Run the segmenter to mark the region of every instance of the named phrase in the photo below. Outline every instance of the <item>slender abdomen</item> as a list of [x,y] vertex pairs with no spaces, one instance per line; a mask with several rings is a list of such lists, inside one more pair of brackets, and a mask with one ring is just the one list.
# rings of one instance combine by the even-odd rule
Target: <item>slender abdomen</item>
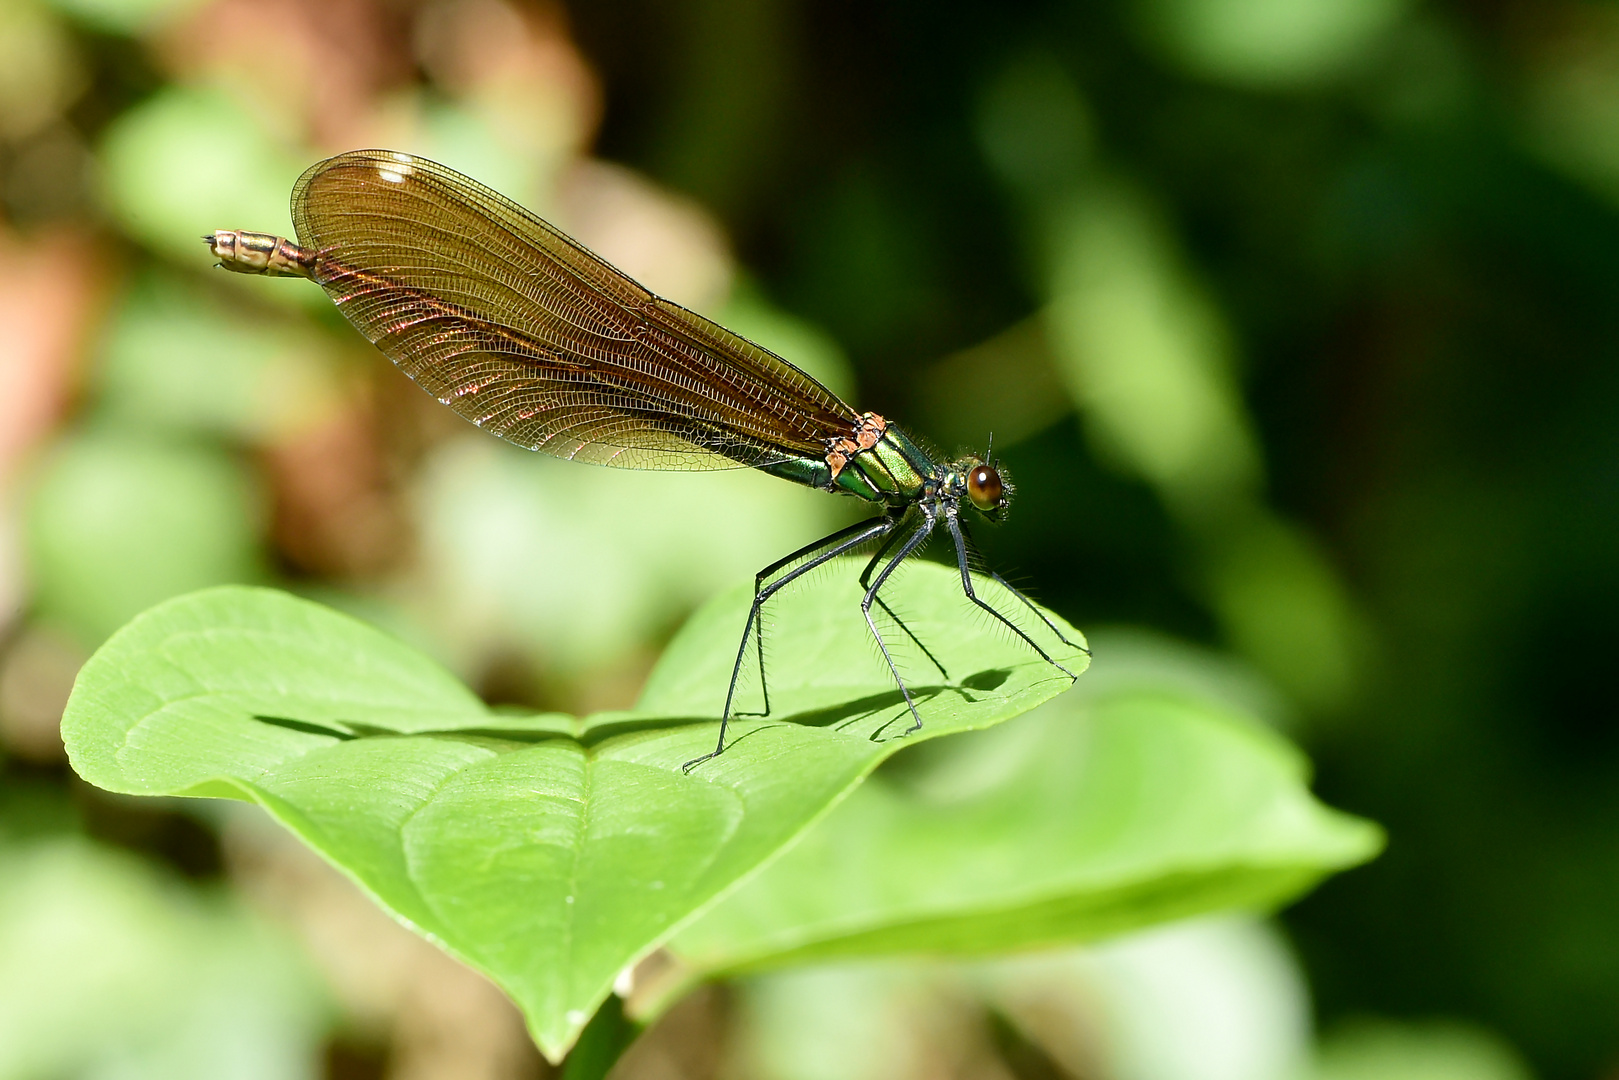
[[315,252],[299,246],[288,239],[271,234],[236,230],[218,230],[210,237],[203,237],[223,268],[234,272],[267,276],[288,276],[311,277],[316,259]]

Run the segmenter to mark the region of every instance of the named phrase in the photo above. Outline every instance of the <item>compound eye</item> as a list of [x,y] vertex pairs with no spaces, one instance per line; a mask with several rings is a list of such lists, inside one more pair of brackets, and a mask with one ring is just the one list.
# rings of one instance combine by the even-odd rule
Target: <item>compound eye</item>
[[997,470],[987,465],[978,465],[970,471],[967,480],[967,493],[974,506],[985,512],[997,509],[1001,504],[1003,493],[1003,483]]

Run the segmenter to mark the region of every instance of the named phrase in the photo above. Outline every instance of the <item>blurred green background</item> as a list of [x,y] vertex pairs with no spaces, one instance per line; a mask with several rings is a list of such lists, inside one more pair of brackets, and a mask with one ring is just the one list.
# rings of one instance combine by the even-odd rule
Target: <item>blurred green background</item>
[[[1619,636],[1619,6],[1607,0],[1037,0],[1029,3],[578,0],[0,0],[0,1077],[538,1077],[544,1070],[499,994],[398,929],[253,815],[117,801],[76,782],[55,728],[77,666],[120,623],[162,597],[223,581],[275,582],[365,615],[440,657],[492,701],[577,711],[627,705],[667,636],[702,599],[842,521],[855,507],[748,472],[670,476],[578,467],[501,446],[452,417],[386,365],[308,284],[217,273],[198,237],[219,227],[289,232],[287,193],[304,166],[341,149],[381,145],[443,160],[533,207],[657,291],[717,318],[949,451],[993,440],[1018,488],[1009,522],[980,536],[989,559],[1082,628],[1149,628],[1166,660],[1241,686],[1317,763],[1322,798],[1387,826],[1389,850],[1270,922],[1215,919],[1072,954],[973,969],[904,965],[808,971],[704,993],[680,1008],[620,1067],[624,1076],[1075,1077],[1126,1080],[1615,1080],[1619,1063],[1619,731],[1606,665]],[[958,1023],[968,1001],[1001,1002],[978,1027]]]

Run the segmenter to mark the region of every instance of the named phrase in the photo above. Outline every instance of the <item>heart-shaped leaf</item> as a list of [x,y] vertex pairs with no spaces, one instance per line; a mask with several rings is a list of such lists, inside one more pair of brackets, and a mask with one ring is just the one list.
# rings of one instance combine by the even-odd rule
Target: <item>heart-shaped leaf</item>
[[[985,727],[1027,710],[1068,688],[1072,681],[1011,636],[977,633],[954,571],[919,563],[894,582],[891,603],[913,636],[889,630],[916,660],[920,641],[945,672],[912,662],[909,681],[927,725],[909,739],[898,738],[911,720],[847,587],[793,591],[772,606],[768,644],[771,717],[734,720],[728,751],[686,774],[681,764],[710,751],[750,593],[745,587],[722,596],[696,615],[671,645],[637,711],[588,717],[496,715],[427,658],[349,617],[272,590],[227,587],[193,594],[153,608],[120,631],[84,666],[63,719],[63,734],[79,775],[106,789],[137,794],[235,797],[256,801],[353,878],[389,911],[497,981],[518,1002],[543,1053],[560,1059],[622,971],[769,859],[895,749],[935,735]],[[1081,671],[1087,658],[1029,618],[1023,620],[1070,671]]]

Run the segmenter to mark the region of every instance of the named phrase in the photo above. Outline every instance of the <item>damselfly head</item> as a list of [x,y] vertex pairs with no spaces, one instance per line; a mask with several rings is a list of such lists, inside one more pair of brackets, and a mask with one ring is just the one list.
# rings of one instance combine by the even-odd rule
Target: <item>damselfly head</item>
[[967,479],[967,489],[970,500],[981,510],[988,511],[999,509],[1003,504],[1004,487],[998,470],[986,464],[980,464],[969,472]]
[[976,508],[996,520],[1008,505],[1012,491],[1011,483],[998,466],[973,456],[968,456],[957,462],[955,467],[961,479],[962,488],[958,488]]

